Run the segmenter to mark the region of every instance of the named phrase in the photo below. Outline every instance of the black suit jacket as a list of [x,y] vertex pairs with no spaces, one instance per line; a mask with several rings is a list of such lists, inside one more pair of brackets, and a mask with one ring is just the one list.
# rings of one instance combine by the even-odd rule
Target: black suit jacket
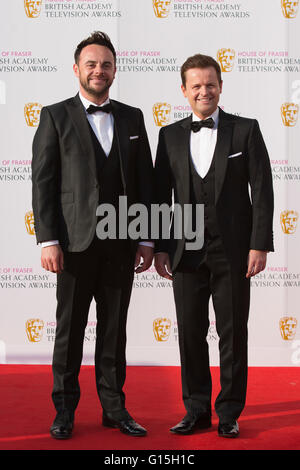
[[[272,178],[268,154],[257,120],[239,117],[224,112],[220,109],[217,141],[215,151],[215,203],[219,228],[222,239],[229,261],[237,266],[244,266],[246,258],[250,249],[273,251],[273,234],[272,230],[273,212],[273,195]],[[155,167],[155,187],[158,204],[166,203],[170,205],[172,200],[172,193],[174,189],[174,201],[182,206],[190,203],[190,173],[189,169],[190,149],[190,127],[192,116],[162,128],[160,132]],[[172,269],[174,270],[181,258],[185,245],[185,239],[177,240],[159,240],[156,244],[156,251],[168,252],[171,258]],[[238,157],[227,158],[231,155],[241,153]],[[251,200],[249,194],[249,184],[251,189]]]
[[[33,193],[32,200],[37,241],[59,240],[64,249],[73,252],[81,252],[89,246],[95,235],[97,221],[96,210],[99,203],[99,185],[97,177],[96,158],[85,110],[78,95],[70,99],[42,108],[39,125],[33,143],[32,175]],[[121,175],[124,193],[128,198],[128,205],[138,202],[150,206],[153,196],[153,164],[142,112],[136,108],[111,100],[119,150]]]

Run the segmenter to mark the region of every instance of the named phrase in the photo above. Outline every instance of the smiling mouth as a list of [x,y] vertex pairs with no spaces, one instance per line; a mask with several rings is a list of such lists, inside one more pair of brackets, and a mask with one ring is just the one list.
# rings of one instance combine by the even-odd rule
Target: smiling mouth
[[106,84],[107,82],[107,80],[105,79],[91,79],[89,82],[90,84],[98,86],[96,85],[98,85],[102,86]]

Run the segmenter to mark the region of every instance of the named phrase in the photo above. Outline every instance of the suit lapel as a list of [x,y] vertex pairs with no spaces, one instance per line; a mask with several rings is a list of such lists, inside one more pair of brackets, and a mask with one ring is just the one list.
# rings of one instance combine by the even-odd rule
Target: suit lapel
[[66,103],[70,118],[73,124],[78,138],[82,147],[82,150],[86,160],[96,180],[97,180],[96,158],[93,144],[90,132],[88,120],[87,120],[85,111],[78,94],[75,97]]
[[[97,180],[96,158],[93,143],[91,137],[88,120],[87,120],[85,111],[78,94],[75,97],[66,103],[67,108],[72,122],[76,131],[76,133],[81,144],[83,152],[93,174]],[[129,142],[129,133],[126,118],[120,110],[117,101],[111,100],[115,125],[114,126],[115,137],[117,141],[118,150],[120,159],[121,171],[124,188],[126,189],[126,179],[128,164]]]
[[118,152],[120,160],[120,164],[121,170],[122,180],[125,192],[126,192],[126,185],[128,170],[129,143],[129,131],[127,122],[127,118],[121,110],[119,104],[114,100],[110,100],[112,107],[113,111],[114,123],[114,131],[117,142]]
[[229,114],[225,113],[220,108],[219,115],[218,133],[217,140],[214,154],[215,164],[215,204],[217,204],[223,185],[226,173],[228,160],[228,155],[230,154],[230,150],[232,138],[233,122]]
[[[226,173],[232,138],[233,122],[231,115],[226,113],[220,109],[219,114],[218,135],[214,154],[215,164],[215,203],[216,205],[223,186]],[[191,115],[180,123],[182,130],[181,134],[177,133],[176,146],[177,148],[176,153],[178,157],[177,161],[180,168],[180,173],[183,179],[184,197],[184,202],[189,201],[189,187],[190,189],[189,172],[190,146],[190,126],[192,119]]]
[[192,115],[191,115],[180,123],[181,128],[181,132],[179,133],[176,132],[176,143],[175,141],[176,149],[176,155],[178,156],[177,163],[179,167],[179,173],[182,177],[182,185],[183,189],[184,199],[183,203],[189,203],[190,199],[190,171],[189,167],[190,153],[190,135],[191,129]]

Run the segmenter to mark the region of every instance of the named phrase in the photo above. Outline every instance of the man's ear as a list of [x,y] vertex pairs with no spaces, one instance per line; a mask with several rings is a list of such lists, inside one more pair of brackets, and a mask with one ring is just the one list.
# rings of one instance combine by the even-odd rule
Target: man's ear
[[77,78],[79,75],[79,69],[77,64],[75,63],[73,66],[73,70]]
[[182,92],[185,97],[186,97],[186,89],[182,83],[181,88]]

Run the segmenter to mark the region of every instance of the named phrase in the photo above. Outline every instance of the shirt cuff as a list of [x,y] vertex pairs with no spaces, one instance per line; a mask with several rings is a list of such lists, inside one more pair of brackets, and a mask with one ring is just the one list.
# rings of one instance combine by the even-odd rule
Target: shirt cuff
[[154,248],[154,242],[139,242],[139,245],[147,246],[153,248]]
[[59,241],[57,240],[51,240],[53,241],[42,242],[38,244],[42,247],[42,248],[50,246],[59,244]]

